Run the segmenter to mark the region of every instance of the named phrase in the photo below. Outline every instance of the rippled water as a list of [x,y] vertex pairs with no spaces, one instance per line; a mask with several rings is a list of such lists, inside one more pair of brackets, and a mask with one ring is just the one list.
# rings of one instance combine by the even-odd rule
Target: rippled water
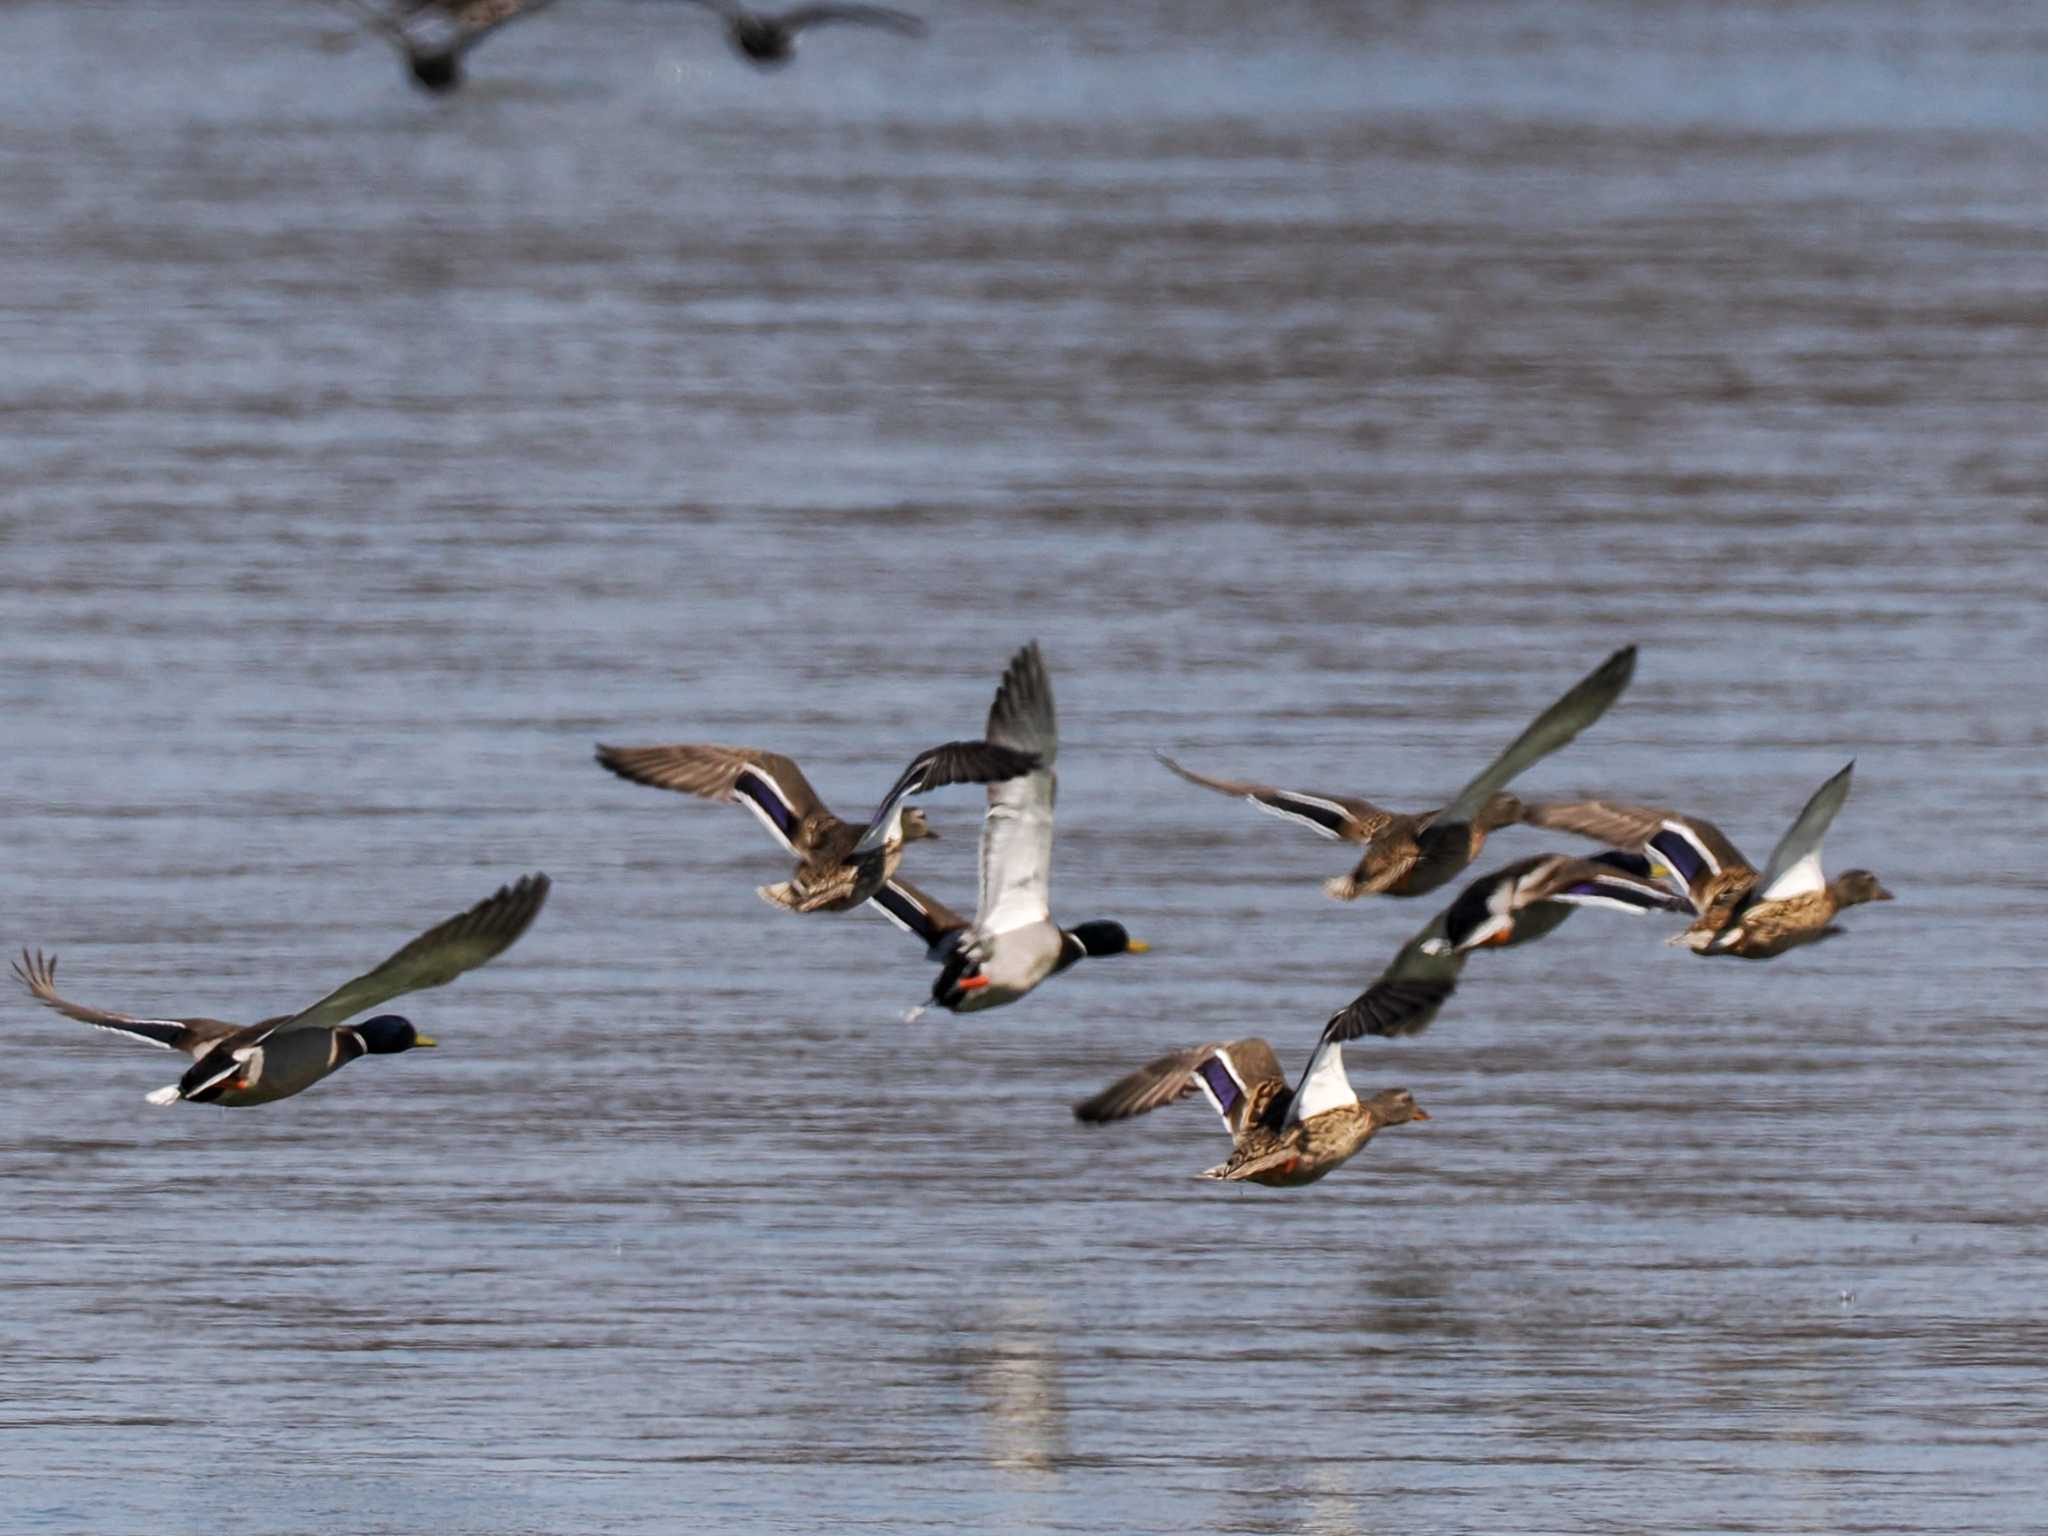
[[[927,43],[821,31],[786,74],[745,70],[692,7],[581,0],[491,40],[457,99],[416,97],[386,50],[317,4],[0,5],[0,719],[0,940],[57,950],[66,994],[108,1006],[250,1018],[299,1005],[524,869],[559,882],[536,929],[503,960],[406,1007],[446,1049],[357,1065],[311,1094],[253,1113],[146,1107],[176,1063],[6,997],[0,1093],[0,1527],[28,1532],[1107,1531],[2020,1531],[2042,1526],[2044,1098],[2038,1003],[2048,382],[2046,21],[2033,5],[947,5]],[[1641,642],[1638,682],[1609,718],[1521,787],[1671,801],[1715,818],[1760,857],[1816,783],[1858,759],[1830,861],[1876,868],[1900,900],[1849,914],[1847,938],[1764,965],[1704,964],[1600,913],[1525,951],[1484,957],[1428,1036],[1351,1053],[1361,1086],[1406,1083],[1434,1114],[1305,1192],[1197,1186],[1224,1143],[1199,1106],[1088,1133],[1067,1103],[1170,1044],[1263,1031],[1290,1063],[1433,907],[1326,901],[1345,852],[1167,778],[1149,756],[1432,804],[1607,649]],[[747,817],[616,782],[588,761],[593,741],[743,740],[794,753],[843,810],[869,802],[916,746],[974,729],[1010,650],[1045,643],[1063,718],[1059,911],[1124,919],[1156,952],[1089,966],[1001,1014],[900,1022],[929,977],[914,945],[870,917],[781,919],[750,894],[785,866]],[[971,906],[977,793],[938,796],[917,878]]]

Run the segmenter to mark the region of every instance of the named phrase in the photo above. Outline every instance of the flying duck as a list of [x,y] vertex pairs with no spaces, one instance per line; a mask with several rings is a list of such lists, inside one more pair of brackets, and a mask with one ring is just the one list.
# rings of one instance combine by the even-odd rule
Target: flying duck
[[[421,88],[436,95],[454,91],[462,82],[464,56],[500,27],[549,7],[555,0],[405,0],[395,13],[369,0],[332,0],[354,12],[370,29],[387,39],[404,57],[412,79]],[[424,14],[435,18],[424,28],[416,30],[413,21]]]
[[1685,882],[1696,914],[1693,924],[1670,941],[1702,954],[1764,959],[1841,932],[1832,921],[1846,907],[1894,898],[1870,870],[1852,869],[1829,881],[1823,872],[1820,856],[1823,837],[1849,794],[1853,761],[1817,790],[1776,847],[1760,875],[1713,822],[1667,810],[1597,801],[1536,803],[1525,808],[1523,818],[1529,824],[1576,833],[1656,858]]
[[845,23],[882,27],[908,37],[922,37],[926,30],[924,22],[914,15],[880,6],[861,4],[815,4],[777,14],[749,11],[734,0],[691,0],[696,4],[717,12],[725,22],[728,39],[737,52],[756,65],[765,68],[785,65],[793,59],[800,31],[824,24]]
[[1198,1045],[1162,1056],[1073,1107],[1077,1120],[1097,1125],[1144,1113],[1199,1089],[1221,1116],[1234,1141],[1227,1161],[1203,1171],[1200,1177],[1284,1187],[1313,1183],[1352,1157],[1382,1128],[1430,1118],[1406,1089],[1386,1089],[1361,1103],[1344,1070],[1341,1040],[1326,1030],[1296,1087],[1290,1088],[1270,1044],[1261,1037]]
[[1489,833],[1520,820],[1523,807],[1514,796],[1502,793],[1508,783],[1540,759],[1560,749],[1604,713],[1628,685],[1636,662],[1634,645],[1619,650],[1548,709],[1442,809],[1414,814],[1388,812],[1361,798],[1214,778],[1189,770],[1162,753],[1159,759],[1168,769],[1194,784],[1245,799],[1270,813],[1304,824],[1326,838],[1364,844],[1364,854],[1351,874],[1324,881],[1325,892],[1347,902],[1361,895],[1419,896],[1441,887],[1476,860]]
[[1150,946],[1132,938],[1122,924],[1101,919],[1065,930],[1051,918],[1049,904],[1057,742],[1053,694],[1042,655],[1035,641],[1015,654],[1007,668],[988,715],[987,741],[1032,757],[1036,766],[1026,774],[990,784],[980,846],[980,903],[972,923],[902,881],[883,883],[876,904],[884,916],[926,941],[929,956],[942,964],[931,995],[934,1004],[958,1012],[978,1011],[1013,1002],[1083,958],[1145,953]]
[[1691,913],[1691,902],[1652,876],[1649,859],[1619,851],[1585,859],[1554,853],[1520,860],[1469,884],[1452,903],[1411,939],[1367,990],[1328,1022],[1327,1029],[1337,1039],[1418,1034],[1427,1028],[1456,987],[1468,953],[1483,946],[1511,947],[1538,939],[1558,928],[1578,906],[1604,907],[1639,914],[1657,910]]
[[705,744],[597,748],[597,761],[618,776],[639,783],[747,807],[798,862],[790,880],[758,889],[763,901],[793,912],[844,911],[866,903],[895,872],[905,843],[935,836],[920,810],[903,806],[906,797],[952,784],[997,782],[1030,772],[1039,763],[1035,753],[992,741],[953,741],[921,752],[899,776],[872,817],[864,825],[846,822],[829,812],[792,759],[756,749]]
[[344,1021],[396,996],[445,984],[504,951],[523,933],[540,910],[551,884],[545,874],[534,874],[500,889],[493,896],[422,934],[372,970],[352,980],[302,1011],[243,1027],[211,1018],[143,1018],[72,1003],[55,993],[56,957],[25,951],[12,970],[37,1000],[75,1020],[191,1056],[195,1063],[178,1082],[147,1094],[148,1103],[165,1106],[183,1101],[241,1107],[269,1103],[301,1092],[360,1056],[397,1053],[438,1044],[400,1015],[380,1015],[353,1026]]

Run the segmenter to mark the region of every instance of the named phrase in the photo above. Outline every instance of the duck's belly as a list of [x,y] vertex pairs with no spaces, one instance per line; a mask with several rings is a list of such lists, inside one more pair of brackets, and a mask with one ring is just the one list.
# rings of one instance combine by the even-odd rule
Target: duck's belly
[[1840,931],[1833,928],[1819,929],[1802,929],[1769,935],[1745,934],[1742,940],[1723,952],[1742,958],[1757,960],[1773,958],[1791,949],[1799,947]]
[[1298,1159],[1293,1162],[1247,1176],[1247,1180],[1271,1187],[1297,1187],[1318,1181],[1331,1171],[1334,1164],[1311,1165],[1305,1159]]
[[1005,932],[993,939],[991,956],[979,969],[989,984],[966,992],[954,1011],[975,1012],[1012,1002],[1028,994],[1053,971],[1062,953],[1063,941],[1058,926],[1047,924]]
[[236,1082],[247,1086],[230,1087],[212,1102],[233,1107],[244,1107],[268,1103],[297,1094],[325,1077],[336,1068],[335,1035],[327,1029],[310,1029],[272,1036],[243,1066]]

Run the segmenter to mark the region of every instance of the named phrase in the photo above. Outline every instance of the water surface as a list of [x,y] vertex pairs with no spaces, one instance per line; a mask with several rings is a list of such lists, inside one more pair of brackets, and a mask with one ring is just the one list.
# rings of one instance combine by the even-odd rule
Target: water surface
[[[821,31],[788,73],[749,72],[691,8],[581,0],[493,39],[455,100],[415,96],[387,51],[317,5],[26,2],[0,10],[0,554],[1,940],[56,949],[65,993],[102,1006],[251,1018],[300,1005],[525,869],[559,882],[543,920],[501,961],[406,1007],[444,1050],[373,1062],[260,1113],[146,1107],[177,1064],[8,997],[0,1091],[0,1499],[22,1532],[1111,1531],[2020,1531],[2041,1525],[2044,1094],[2038,1023],[2048,302],[2043,21],[2033,7],[1345,5],[946,6],[926,43]],[[1713,817],[1760,859],[1814,785],[1853,755],[1857,788],[1828,846],[1899,892],[1834,942],[1758,967],[1660,947],[1663,925],[1588,913],[1542,946],[1486,957],[1428,1036],[1351,1053],[1360,1086],[1406,1083],[1436,1116],[1300,1193],[1196,1185],[1224,1143],[1200,1106],[1088,1133],[1067,1104],[1169,1045],[1264,1032],[1290,1064],[1434,908],[1325,900],[1344,852],[1166,777],[1149,753],[1420,807],[1449,792],[1572,679],[1635,640],[1639,680],[1607,720],[1520,787],[1666,801]],[[728,740],[789,751],[851,812],[923,744],[976,729],[1006,657],[1036,635],[1054,667],[1062,727],[1058,910],[1123,919],[1156,952],[1088,967],[1001,1014],[900,1022],[929,977],[915,947],[874,919],[781,919],[750,894],[784,866],[747,817],[616,782],[588,761],[593,741]],[[978,794],[936,796],[918,878],[971,906]]]

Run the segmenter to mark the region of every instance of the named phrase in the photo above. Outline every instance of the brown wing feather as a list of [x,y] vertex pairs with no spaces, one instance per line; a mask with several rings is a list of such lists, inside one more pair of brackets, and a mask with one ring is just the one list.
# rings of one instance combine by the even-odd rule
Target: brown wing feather
[[1076,1118],[1088,1124],[1107,1123],[1145,1113],[1197,1091],[1194,1068],[1218,1049],[1227,1050],[1248,1088],[1262,1081],[1284,1081],[1284,1075],[1268,1041],[1254,1037],[1231,1042],[1209,1042],[1175,1051],[1131,1072],[1097,1094],[1072,1106]]
[[791,10],[778,18],[781,24],[792,31],[823,24],[850,23],[883,27],[908,36],[923,36],[926,30],[925,24],[918,16],[885,7],[856,4],[819,4]]
[[[1253,781],[1234,781],[1191,771],[1164,753],[1156,753],[1160,763],[1184,780],[1226,795],[1250,799],[1271,810],[1294,818],[1315,821],[1332,835],[1348,841],[1365,842],[1391,822],[1393,814],[1360,797],[1317,791],[1292,790]],[[1324,802],[1338,809],[1334,815],[1317,816],[1317,807],[1302,802]]]
[[1577,834],[1614,847],[1641,853],[1667,820],[1688,827],[1725,870],[1752,868],[1723,832],[1712,822],[1665,809],[1592,800],[1576,802],[1542,802],[1524,805],[1522,819],[1525,824]]
[[189,1051],[233,1033],[238,1026],[209,1018],[145,1018],[78,1004],[59,996],[55,991],[56,957],[24,949],[21,959],[11,964],[13,973],[37,1000],[74,1020],[166,1048]]
[[746,767],[757,767],[771,776],[787,795],[799,820],[826,809],[798,766],[788,757],[756,749],[708,744],[679,744],[641,747],[598,746],[598,762],[614,773],[633,782],[734,804],[734,784]]
[[462,31],[457,46],[465,52],[502,27],[514,21],[535,15],[553,5],[557,0],[470,0],[467,4],[452,8],[453,18]]

